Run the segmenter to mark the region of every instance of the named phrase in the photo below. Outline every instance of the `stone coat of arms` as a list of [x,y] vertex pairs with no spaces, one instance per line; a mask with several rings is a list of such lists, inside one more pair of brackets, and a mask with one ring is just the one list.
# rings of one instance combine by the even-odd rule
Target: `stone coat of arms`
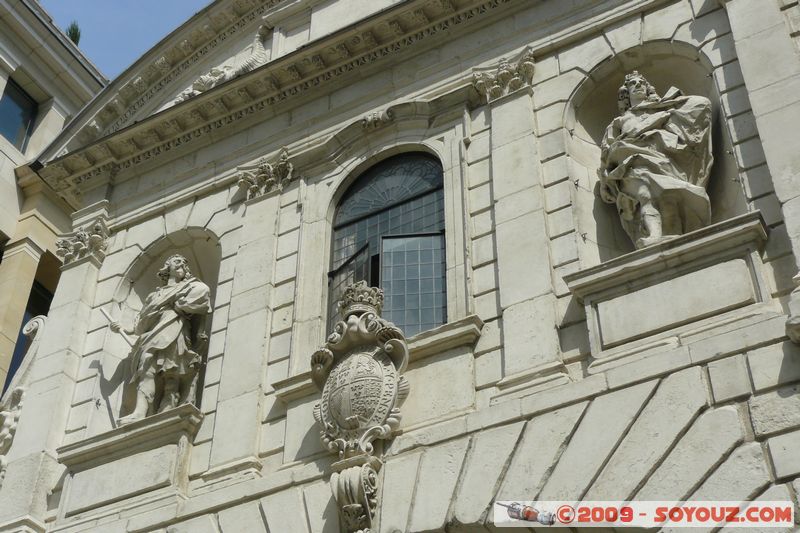
[[339,304],[342,320],[336,324],[324,347],[314,353],[311,359],[312,379],[322,393],[321,401],[315,406],[314,415],[321,428],[321,440],[328,450],[339,455],[340,461],[334,464],[331,485],[345,530],[349,532],[369,532],[378,503],[378,472],[382,464],[375,442],[390,438],[398,428],[401,418],[399,407],[409,393],[409,384],[402,374],[408,363],[409,351],[402,331],[390,322],[380,317],[383,301],[383,292],[361,281],[347,287]]

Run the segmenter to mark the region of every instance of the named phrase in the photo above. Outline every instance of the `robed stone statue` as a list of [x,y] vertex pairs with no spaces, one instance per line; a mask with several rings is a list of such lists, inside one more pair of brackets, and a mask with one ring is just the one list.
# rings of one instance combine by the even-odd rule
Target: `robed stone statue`
[[638,249],[703,227],[710,222],[710,204],[706,189],[713,160],[711,145],[711,103],[707,98],[699,96],[685,96],[676,88],[670,88],[662,98],[642,75],[635,71],[627,75],[619,91],[619,114],[608,127],[601,144],[600,194],[603,201],[616,205],[624,229]]
[[[205,329],[206,319],[211,310],[209,287],[191,274],[186,258],[176,254],[167,259],[157,275],[165,283],[148,295],[141,310],[136,317],[132,333],[138,336],[131,349],[129,382],[136,387],[136,403],[133,412],[118,421],[122,425],[141,419],[151,414],[164,411],[185,403],[192,403],[196,396],[198,372],[202,362],[202,352],[206,347],[208,339]],[[115,331],[120,331],[119,322],[111,322],[111,328]]]

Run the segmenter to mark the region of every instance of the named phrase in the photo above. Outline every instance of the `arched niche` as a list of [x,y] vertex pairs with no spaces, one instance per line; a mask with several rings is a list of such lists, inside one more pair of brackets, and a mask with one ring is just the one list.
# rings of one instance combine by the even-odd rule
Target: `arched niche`
[[720,96],[712,75],[713,67],[705,55],[691,44],[677,42],[655,41],[629,49],[598,65],[574,92],[566,108],[567,150],[572,164],[583,170],[572,179],[588,174],[588,188],[584,183],[579,186],[575,201],[579,216],[579,231],[584,234],[585,240],[597,243],[597,256],[582,258],[584,267],[591,266],[634,250],[634,246],[623,230],[614,206],[604,203],[596,192],[600,183],[596,173],[600,163],[600,144],[607,126],[618,114],[617,101],[619,89],[626,74],[636,69],[650,81],[661,96],[673,85],[687,95],[700,95],[709,98],[712,104],[713,115],[712,138],[714,161],[707,190],[710,197],[713,223],[747,212],[747,201],[738,176],[738,170],[726,121],[720,105]]
[[[110,307],[116,313],[115,317],[125,329],[130,329],[147,296],[162,283],[157,274],[167,258],[175,254],[181,254],[187,259],[193,276],[205,283],[210,289],[212,308],[216,296],[221,258],[221,249],[218,237],[211,231],[201,228],[188,228],[163,236],[155,241],[131,264],[116,291]],[[115,417],[127,414],[132,410],[135,399],[135,390],[127,384],[130,373],[129,359],[130,347],[117,336],[111,335],[105,347],[107,353],[123,361],[113,376],[104,376],[105,384],[110,396],[115,397]],[[193,400],[198,407],[203,386],[205,365],[201,368],[197,390],[197,397]],[[211,338],[212,314],[206,320],[206,334]],[[208,353],[200,353],[205,362]]]

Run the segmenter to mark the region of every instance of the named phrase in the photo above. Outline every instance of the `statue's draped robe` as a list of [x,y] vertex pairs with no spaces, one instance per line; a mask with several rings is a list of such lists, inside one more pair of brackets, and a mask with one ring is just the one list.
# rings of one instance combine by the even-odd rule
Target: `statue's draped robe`
[[623,226],[634,241],[642,235],[639,200],[630,193],[640,184],[645,184],[659,212],[664,214],[659,204],[669,204],[677,208],[676,213],[681,227],[674,232],[675,221],[664,220],[664,234],[685,233],[707,225],[710,220],[710,204],[706,189],[713,160],[711,149],[711,105],[708,99],[698,96],[683,96],[678,89],[671,88],[664,97],[656,101],[643,102],[614,119],[607,129],[602,142],[601,193],[604,200],[617,206]]
[[131,366],[131,375],[134,380],[141,378],[152,366],[155,372],[163,372],[178,376],[187,375],[195,371],[201,362],[201,356],[192,348],[192,316],[204,316],[211,312],[209,287],[195,278],[187,278],[173,285],[166,285],[150,293],[137,317],[134,332],[139,336],[132,350]]

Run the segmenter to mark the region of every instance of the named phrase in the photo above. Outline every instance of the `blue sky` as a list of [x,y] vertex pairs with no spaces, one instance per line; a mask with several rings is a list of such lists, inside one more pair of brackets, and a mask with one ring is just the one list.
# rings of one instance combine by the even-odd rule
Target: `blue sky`
[[155,44],[198,11],[209,4],[211,0],[38,0],[52,17],[56,25],[63,30],[75,19],[82,32],[79,47],[107,78],[113,79]]

